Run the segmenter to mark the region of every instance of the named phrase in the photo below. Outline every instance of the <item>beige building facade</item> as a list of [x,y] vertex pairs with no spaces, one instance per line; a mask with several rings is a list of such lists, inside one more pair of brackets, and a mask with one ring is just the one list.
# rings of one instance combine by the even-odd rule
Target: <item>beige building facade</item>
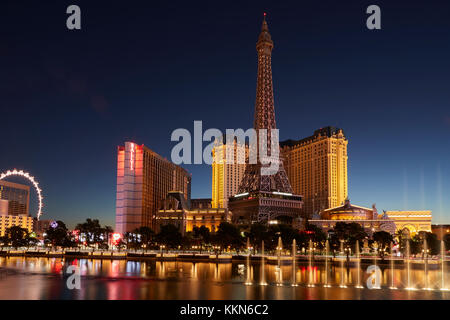
[[0,237],[4,237],[6,230],[14,226],[18,226],[25,229],[30,233],[33,232],[33,218],[30,216],[20,215],[22,216],[12,216],[6,215],[8,216],[0,216]]
[[432,232],[431,222],[432,220],[432,212],[428,210],[422,211],[385,211],[386,215],[396,223],[396,232],[402,231],[406,232],[413,236],[419,232],[423,231],[426,232]]
[[333,229],[337,223],[357,223],[361,225],[367,234],[371,236],[374,233],[380,231],[385,231],[394,235],[396,230],[395,222],[385,214],[379,215],[375,204],[373,204],[371,208],[355,205],[350,203],[350,200],[346,199],[343,205],[328,209],[323,210],[318,214],[314,214],[309,221],[310,224],[313,224],[321,228],[327,232]]
[[421,232],[432,232],[432,224],[431,226],[432,215],[431,211],[383,211],[383,214],[379,214],[376,208],[375,204],[370,208],[355,205],[351,204],[349,200],[346,200],[344,205],[333,208],[323,210],[318,214],[314,214],[309,223],[316,225],[326,231],[333,229],[337,222],[350,223],[355,222],[361,225],[369,235],[379,231],[385,231],[395,235],[401,233],[410,235],[412,237]]
[[343,130],[335,127],[325,127],[315,131],[313,135],[304,139],[296,141],[292,140],[284,141],[280,143],[282,158],[283,156],[284,166],[294,193],[302,195],[304,203],[303,208],[305,215],[310,217],[314,214],[326,209],[333,208],[344,204],[345,200],[348,196],[348,169],[347,165],[348,159],[347,149],[348,141],[344,134]]
[[158,210],[155,221],[155,231],[159,232],[162,225],[172,224],[176,226],[182,235],[183,235],[187,232],[193,231],[194,227],[199,227],[203,226],[207,228],[212,232],[216,232],[221,222],[231,222],[231,217],[227,208],[213,208],[203,205],[202,200],[197,203],[194,199],[192,207],[184,200],[184,195],[180,192],[169,192],[166,198],[162,203],[161,208]]
[[232,143],[226,144],[219,142],[214,146],[213,151],[212,176],[212,208],[228,208],[228,198],[238,193],[239,185],[244,175],[245,169],[245,160],[248,155],[248,145],[239,143],[235,139]]

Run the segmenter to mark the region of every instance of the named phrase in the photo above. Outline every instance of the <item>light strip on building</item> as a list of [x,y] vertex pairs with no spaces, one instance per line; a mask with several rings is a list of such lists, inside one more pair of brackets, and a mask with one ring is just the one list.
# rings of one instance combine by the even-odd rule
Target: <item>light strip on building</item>
[[292,193],[277,192],[275,191],[271,193],[274,193],[272,194],[283,195],[288,196],[292,196]]
[[237,194],[233,197],[237,197],[235,198],[245,196],[249,194],[248,192],[245,193]]

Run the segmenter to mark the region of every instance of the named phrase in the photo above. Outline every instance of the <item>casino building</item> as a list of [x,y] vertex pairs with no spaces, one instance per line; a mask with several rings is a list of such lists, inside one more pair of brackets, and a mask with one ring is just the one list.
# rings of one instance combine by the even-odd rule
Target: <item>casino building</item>
[[326,232],[334,228],[335,224],[339,222],[349,223],[354,222],[359,224],[363,227],[367,234],[371,235],[375,232],[380,231],[385,231],[394,234],[396,230],[396,227],[394,221],[388,218],[386,214],[379,215],[375,204],[370,208],[368,208],[351,204],[349,199],[346,199],[343,205],[328,209],[323,210],[318,214],[314,214],[309,223],[317,226],[321,228]]
[[138,145],[132,142],[126,142],[124,146],[118,146],[117,188],[116,205],[116,226],[115,231],[121,233],[130,232],[141,226],[146,226],[154,229],[155,216],[160,204],[165,198],[168,192],[172,190],[177,190],[182,192],[184,200],[188,203],[190,202],[191,181],[191,176],[186,170],[179,166],[174,164],[165,158],[143,145]]
[[400,231],[413,236],[421,231],[431,232],[431,211],[384,211],[383,214],[379,214],[375,205],[370,208],[355,205],[351,204],[348,198],[343,205],[328,209],[323,210],[318,214],[314,214],[309,223],[317,226],[321,228],[325,231],[329,231],[339,222],[348,223],[355,222],[361,225],[369,236],[378,231],[385,231],[395,235]]
[[226,143],[226,136],[224,140],[216,142],[212,151],[213,155],[212,172],[212,208],[228,208],[228,198],[238,193],[239,185],[244,175],[246,165],[245,164],[245,160],[249,153],[248,144],[238,142],[237,139],[233,139],[233,143]]
[[155,232],[159,232],[162,225],[172,224],[176,226],[182,235],[193,230],[196,227],[204,226],[212,232],[216,231],[221,222],[231,222],[231,217],[227,208],[211,208],[211,199],[192,199],[190,204],[186,201],[183,193],[179,191],[169,191],[160,208],[157,212],[155,222]]
[[284,166],[294,193],[303,195],[304,204],[302,210],[305,216],[310,217],[314,214],[326,209],[332,208],[343,205],[345,200],[348,196],[348,175],[347,164],[348,160],[347,149],[348,141],[342,129],[333,127],[326,127],[316,130],[312,136],[299,140],[287,140],[280,143],[281,152],[284,160]]
[[385,211],[386,215],[395,222],[397,231],[401,230],[405,233],[409,233],[412,236],[419,232],[432,232],[432,228],[431,224],[432,218],[432,212],[428,210],[423,211]]

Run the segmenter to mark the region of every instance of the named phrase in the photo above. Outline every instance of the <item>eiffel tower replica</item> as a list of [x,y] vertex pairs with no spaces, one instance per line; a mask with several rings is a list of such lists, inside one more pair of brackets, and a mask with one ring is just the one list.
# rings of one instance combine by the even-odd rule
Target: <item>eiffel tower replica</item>
[[257,134],[257,148],[258,159],[256,164],[247,163],[243,178],[238,189],[238,194],[229,198],[229,208],[232,213],[234,223],[248,224],[257,222],[272,223],[279,221],[286,223],[292,223],[295,219],[299,218],[303,202],[301,196],[293,194],[292,189],[283,166],[282,158],[275,159],[278,163],[278,171],[273,175],[262,174],[261,170],[270,165],[261,163],[259,155],[260,138],[258,133],[262,129],[267,129],[267,137],[262,143],[267,143],[267,155],[271,153],[271,129],[276,129],[271,62],[271,55],[273,47],[273,43],[264,14],[262,29],[256,45],[258,56],[258,67],[255,109],[254,128]]

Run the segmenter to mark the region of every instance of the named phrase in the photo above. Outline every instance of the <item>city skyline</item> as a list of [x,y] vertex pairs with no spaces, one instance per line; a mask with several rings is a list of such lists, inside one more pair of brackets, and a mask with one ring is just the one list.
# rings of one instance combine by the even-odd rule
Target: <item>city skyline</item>
[[[56,31],[36,38],[44,41],[38,48],[36,56],[15,69],[6,65],[0,92],[4,98],[6,117],[16,118],[20,115],[24,127],[18,127],[6,122],[6,138],[1,145],[8,153],[0,159],[0,172],[15,168],[29,171],[40,181],[45,197],[44,218],[62,219],[72,226],[88,217],[99,218],[102,223],[114,226],[115,213],[116,147],[129,140],[141,144],[170,159],[170,150],[176,144],[170,141],[170,133],[179,127],[193,131],[193,120],[203,120],[208,127],[227,128],[250,128],[252,124],[256,68],[254,48],[263,11],[268,11],[268,20],[275,43],[273,54],[273,69],[277,118],[281,140],[307,138],[314,130],[330,125],[342,128],[348,137],[349,195],[352,202],[370,206],[374,200],[380,210],[433,210],[433,223],[450,222],[449,186],[450,156],[447,139],[450,132],[449,92],[445,92],[444,85],[450,65],[444,58],[450,51],[441,35],[448,31],[449,24],[440,13],[418,12],[418,7],[384,6],[383,30],[374,34],[364,28],[363,5],[357,7],[325,1],[320,5],[292,6],[248,7],[236,14],[236,8],[219,11],[183,12],[169,12],[157,7],[164,18],[157,18],[140,31],[141,22],[132,21],[132,13],[120,13],[128,18],[127,23],[115,28],[109,24],[120,8],[111,3],[109,18],[101,18],[98,6],[81,3],[82,8],[96,17],[90,21],[89,15],[79,36]],[[211,166],[185,165],[185,169],[192,173],[192,198],[211,198]],[[5,57],[15,61],[26,54],[27,44],[15,43],[13,35],[31,36],[39,31],[26,30],[21,26],[13,32],[10,24],[3,28],[8,34],[2,47]],[[398,24],[401,13],[420,23],[421,30],[401,19],[407,36]],[[333,8],[345,11],[343,24],[336,24],[338,17],[331,12]],[[17,75],[38,62],[38,71],[26,71],[25,80]],[[433,19],[442,30],[426,27],[427,19]],[[50,18],[43,26],[48,29],[58,22],[57,18]],[[58,47],[50,42],[52,35],[62,42]],[[92,45],[95,53],[84,52],[86,43]],[[22,15],[29,18],[33,10],[31,5]],[[207,21],[212,30],[203,30],[202,25]],[[130,48],[119,48],[118,43],[129,44]],[[12,14],[18,10],[17,6],[9,5]],[[166,32],[154,32],[158,26]],[[138,47],[150,50],[143,54]],[[331,11],[319,11],[324,6]],[[171,16],[169,23],[161,21]],[[129,43],[130,33],[135,43]],[[421,13],[426,19],[417,20]],[[317,20],[307,16],[314,13]],[[100,36],[99,44],[92,43]],[[111,36],[118,31],[118,39]],[[402,32],[401,41],[396,37]],[[147,42],[155,38],[153,45]]]

